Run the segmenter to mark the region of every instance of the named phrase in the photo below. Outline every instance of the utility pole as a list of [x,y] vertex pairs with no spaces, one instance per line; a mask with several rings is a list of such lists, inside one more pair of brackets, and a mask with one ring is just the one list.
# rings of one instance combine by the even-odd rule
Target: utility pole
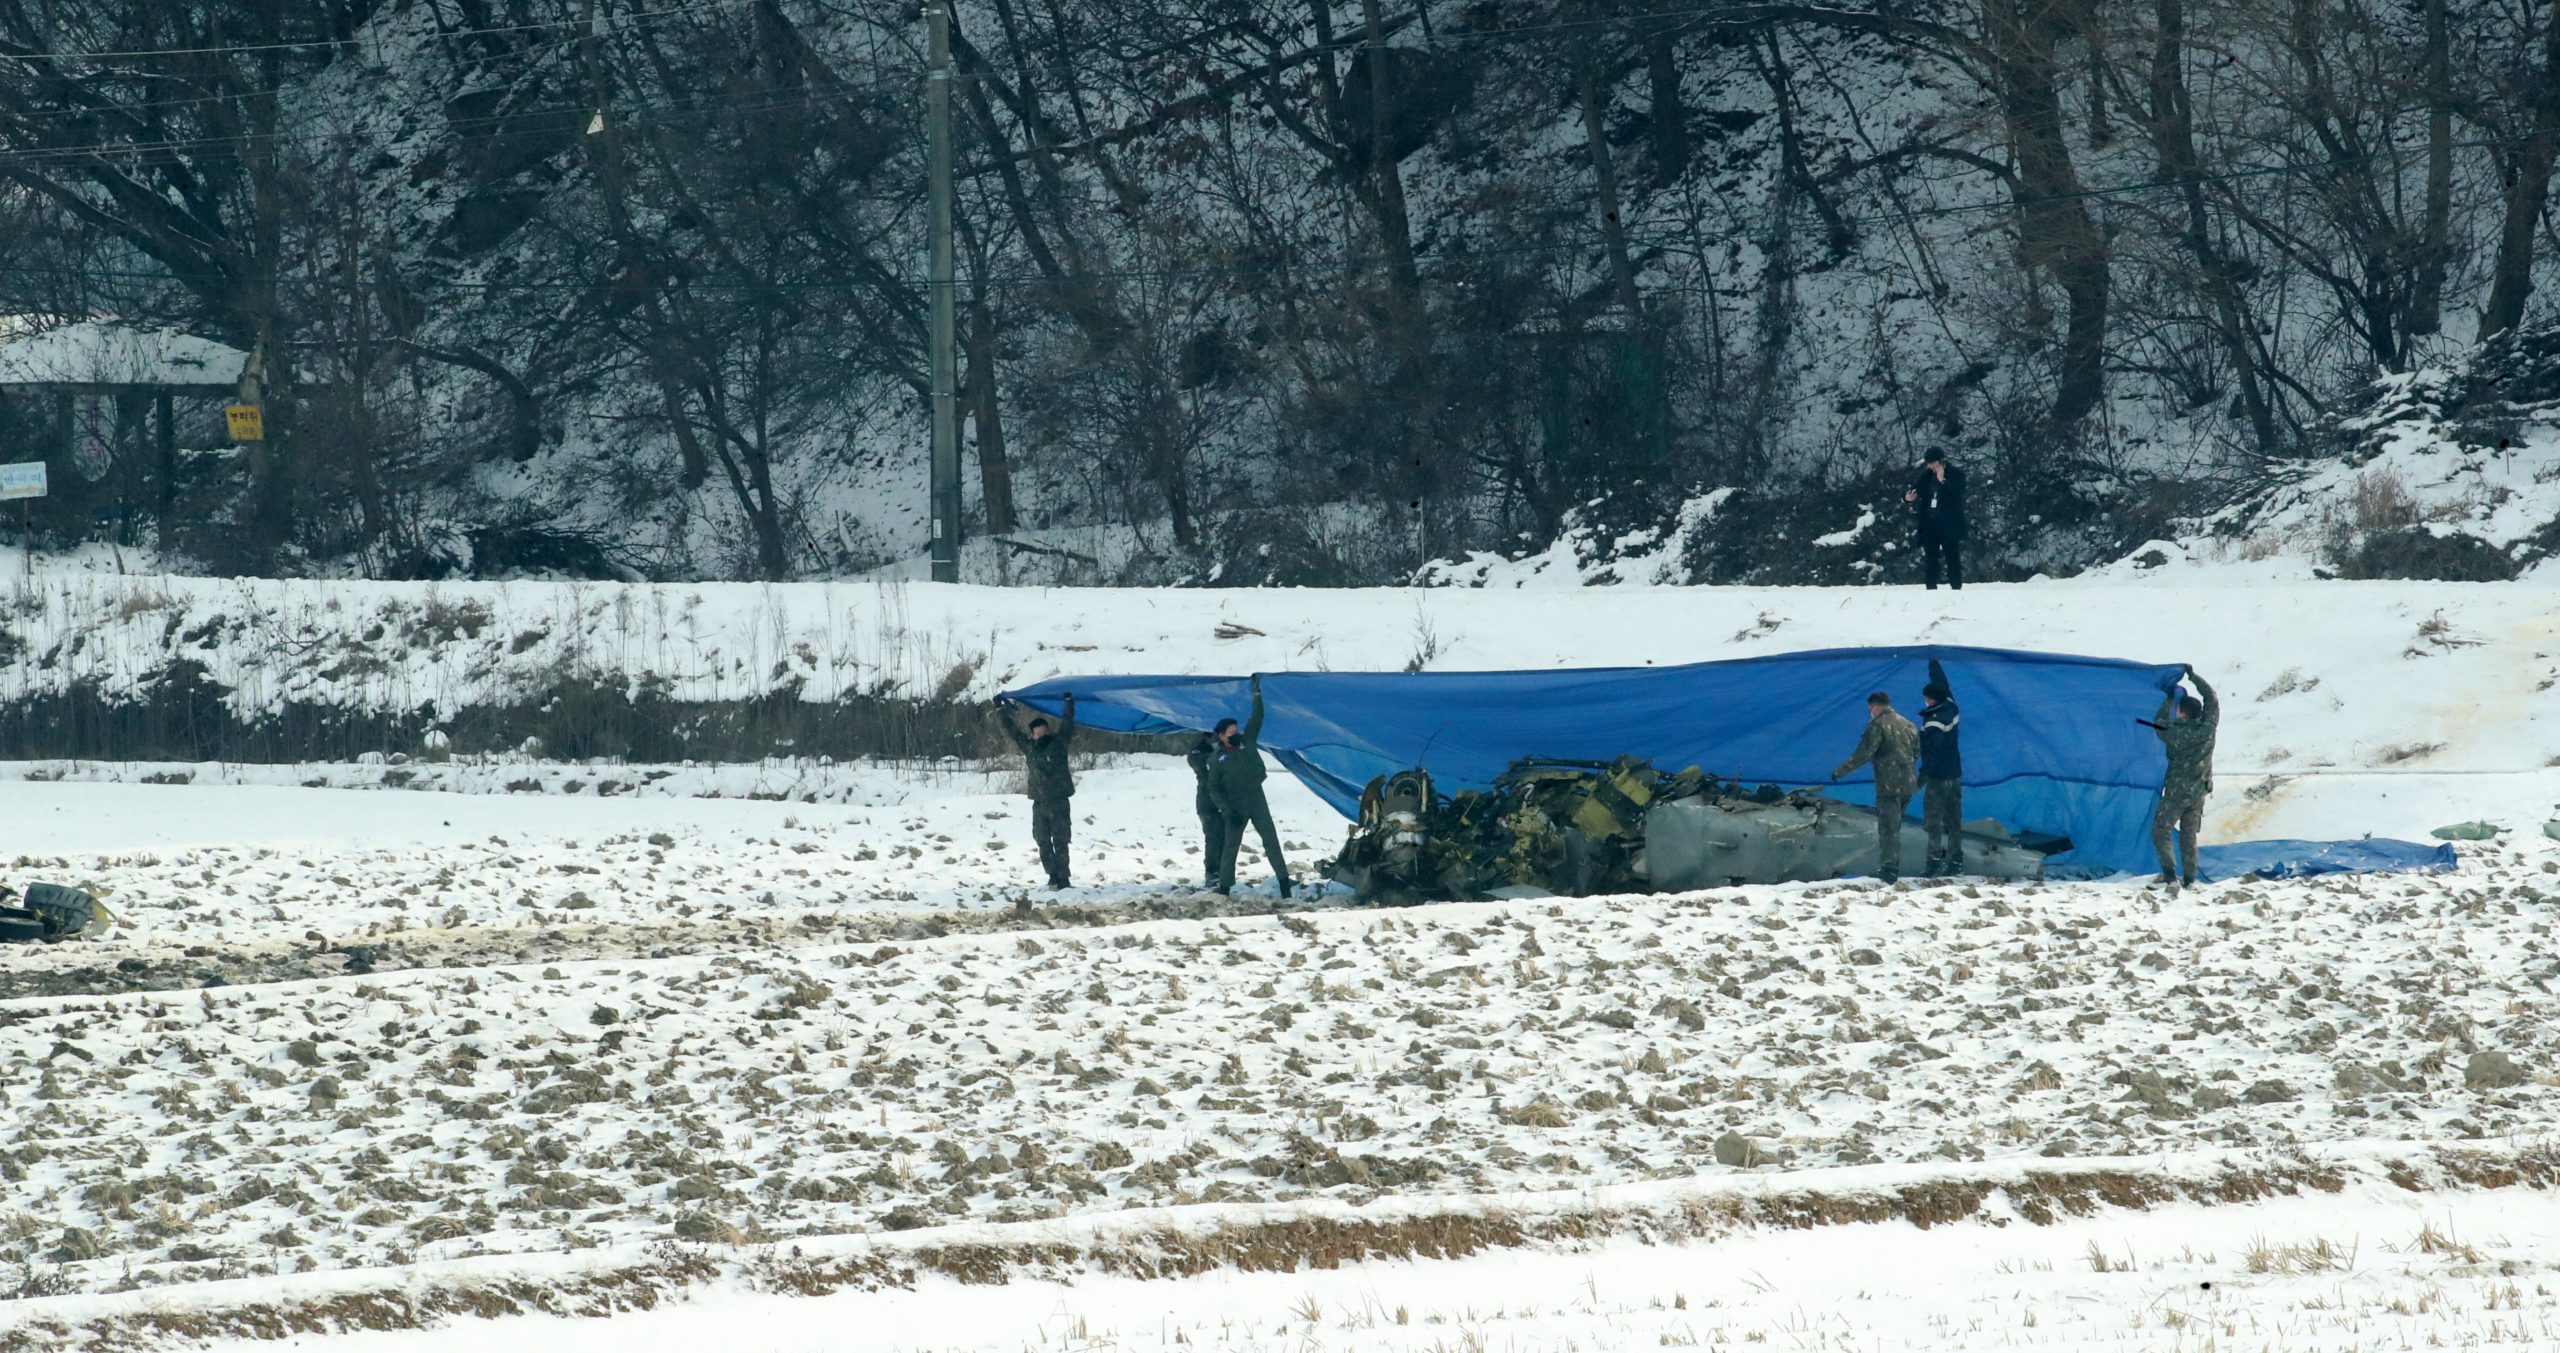
[[957,440],[957,385],[954,305],[955,289],[951,107],[950,0],[926,0],[930,61],[926,88],[929,143],[929,261],[931,430],[930,470],[931,578],[937,582],[959,582],[962,501]]

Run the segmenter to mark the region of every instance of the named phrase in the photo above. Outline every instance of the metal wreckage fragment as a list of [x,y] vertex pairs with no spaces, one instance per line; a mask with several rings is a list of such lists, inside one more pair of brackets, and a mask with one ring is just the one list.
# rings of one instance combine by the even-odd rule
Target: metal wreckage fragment
[[[1749,787],[1707,774],[1696,766],[1668,774],[1635,757],[1607,762],[1527,758],[1513,762],[1490,789],[1438,796],[1427,769],[1416,767],[1371,780],[1342,853],[1324,867],[1328,877],[1354,890],[1357,900],[1381,905],[1526,896],[1688,891],[1746,884],[1820,880],[1877,872],[1878,824],[1872,808],[1773,785]],[[1993,878],[2042,878],[2047,857],[2070,849],[2067,838],[2012,833],[1988,819],[1964,824],[1965,874]]]
[[56,942],[67,939],[103,934],[115,924],[115,918],[95,897],[83,891],[48,883],[31,883],[22,898],[14,889],[0,884],[0,942]]

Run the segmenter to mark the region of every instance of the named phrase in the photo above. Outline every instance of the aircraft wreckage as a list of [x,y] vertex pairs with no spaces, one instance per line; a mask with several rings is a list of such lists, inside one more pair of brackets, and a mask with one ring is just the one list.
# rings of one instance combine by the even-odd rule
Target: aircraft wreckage
[[53,942],[102,934],[116,923],[111,913],[89,893],[55,884],[31,883],[22,897],[12,888],[0,884],[0,942]]
[[[1515,761],[1488,789],[1438,795],[1428,770],[1418,767],[1376,777],[1364,789],[1347,844],[1324,872],[1366,903],[1385,905],[1522,896],[1689,891],[1746,884],[1823,880],[1878,871],[1878,825],[1874,810],[1806,790],[1746,786],[1691,768],[1667,775],[1641,759],[1623,757],[1609,763],[1532,758]],[[2071,849],[2068,838],[2011,833],[1993,820],[1966,822],[1963,855],[1969,877],[2042,878],[2048,857]],[[1911,822],[1906,850],[1920,847],[1918,824]]]

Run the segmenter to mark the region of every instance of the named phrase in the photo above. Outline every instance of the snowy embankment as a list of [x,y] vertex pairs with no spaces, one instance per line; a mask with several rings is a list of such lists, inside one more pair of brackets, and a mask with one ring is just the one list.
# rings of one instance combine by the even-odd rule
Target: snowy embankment
[[[1714,1220],[1759,1207],[1814,1201],[1725,1185],[1612,1191],[1598,1202],[1677,1218],[1646,1237],[1479,1249],[1462,1242],[1406,1252],[1347,1238],[1334,1261],[1288,1268],[1221,1268],[1166,1284],[1148,1266],[1211,1250],[1196,1237],[1145,1236],[1163,1214],[1123,1214],[1096,1229],[1124,1265],[1068,1276],[1037,1265],[990,1286],[968,1241],[921,1253],[889,1240],[701,1268],[652,1290],[681,1290],[688,1299],[599,1320],[576,1318],[572,1301],[629,1300],[642,1284],[577,1286],[514,1264],[455,1265],[449,1272],[375,1276],[383,1295],[341,1303],[310,1329],[377,1327],[437,1301],[545,1311],[504,1328],[512,1341],[561,1353],[681,1353],[746,1344],[764,1353],[833,1353],[857,1330],[864,1345],[936,1353],[1216,1348],[1245,1353],[1444,1353],[1451,1349],[1607,1349],[1756,1346],[1849,1353],[1971,1353],[1980,1349],[2133,1350],[2279,1348],[2308,1353],[2379,1353],[2417,1348],[2548,1347],[2560,1342],[2560,1294],[2552,1281],[2560,1234],[2548,1196],[2531,1190],[2411,1192],[2373,1177],[2365,1153],[2350,1153],[2320,1185],[2233,1204],[2166,1203],[2138,1213],[2105,1208],[2043,1226],[1914,1226],[1897,1220],[1727,1231]],[[470,1329],[405,1329],[328,1339],[341,1353],[448,1353],[481,1337]],[[1905,1188],[1971,1192],[1958,1170],[1908,1171],[1880,1188],[1872,1171],[1831,1172],[1831,1199]],[[990,1228],[988,1244],[1083,1248],[1062,1228]],[[254,1309],[216,1308],[169,1322],[210,1332],[255,1324]],[[279,1284],[280,1291],[365,1292],[360,1278]],[[1999,1182],[2032,1197],[2038,1174],[2008,1170]],[[1998,1185],[1986,1197],[1995,1218],[2008,1198]],[[2155,1159],[2139,1166],[2153,1177],[2176,1172]],[[1112,1230],[1147,1238],[1112,1248]],[[263,1347],[216,1339],[217,1350]]]
[[2546,587],[2410,583],[2328,584],[2259,580],[2276,566],[2232,565],[2164,580],[2073,580],[1930,593],[1912,589],[1557,587],[1343,591],[1030,591],[900,584],[714,585],[468,584],[412,585],[42,575],[0,597],[0,700],[14,703],[85,687],[105,698],[141,698],[182,663],[243,717],[295,702],[444,718],[533,696],[568,678],[654,691],[673,701],[828,700],[855,694],[970,701],[1044,678],[1082,673],[1457,669],[1666,664],[1839,646],[1944,643],[2195,663],[2230,701],[2225,767],[2511,770],[2543,767],[2560,753],[2560,722],[2537,719],[2560,672],[2560,606]]

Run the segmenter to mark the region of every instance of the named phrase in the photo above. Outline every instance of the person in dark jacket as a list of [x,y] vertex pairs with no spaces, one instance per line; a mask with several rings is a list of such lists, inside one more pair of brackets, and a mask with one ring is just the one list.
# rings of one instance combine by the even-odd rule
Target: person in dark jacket
[[1214,887],[1223,895],[1231,892],[1244,829],[1249,822],[1258,833],[1265,853],[1277,876],[1280,897],[1291,896],[1292,883],[1263,789],[1266,774],[1257,741],[1264,721],[1264,699],[1258,675],[1251,682],[1252,700],[1248,719],[1240,728],[1232,717],[1220,721],[1213,733],[1214,747],[1209,782],[1212,797],[1221,818],[1222,832]]
[[1960,873],[1963,866],[1962,831],[1962,765],[1960,747],[1960,713],[1941,663],[1933,659],[1928,664],[1929,682],[1923,689],[1924,704],[1918,732],[1920,747],[1919,767],[1927,848],[1926,874]]
[[1195,809],[1201,827],[1203,847],[1203,880],[1206,887],[1217,887],[1220,869],[1220,853],[1224,844],[1224,818],[1214,794],[1211,778],[1217,752],[1217,744],[1206,734],[1198,738],[1187,754],[1186,759],[1195,777]]
[[1965,508],[1965,477],[1962,470],[1948,464],[1943,450],[1934,448],[1926,453],[1921,469],[1903,500],[1913,506],[1926,588],[1937,588],[1942,564],[1950,587],[1959,591],[1962,586],[1962,547],[1967,531]]
[[1062,890],[1070,886],[1069,861],[1074,784],[1069,759],[1071,741],[1076,728],[1075,699],[1071,693],[1064,696],[1061,720],[1054,730],[1046,717],[1032,717],[1026,728],[1017,726],[1013,719],[1000,714],[999,723],[1021,751],[1025,761],[1028,794],[1032,802],[1032,830],[1051,889]]

